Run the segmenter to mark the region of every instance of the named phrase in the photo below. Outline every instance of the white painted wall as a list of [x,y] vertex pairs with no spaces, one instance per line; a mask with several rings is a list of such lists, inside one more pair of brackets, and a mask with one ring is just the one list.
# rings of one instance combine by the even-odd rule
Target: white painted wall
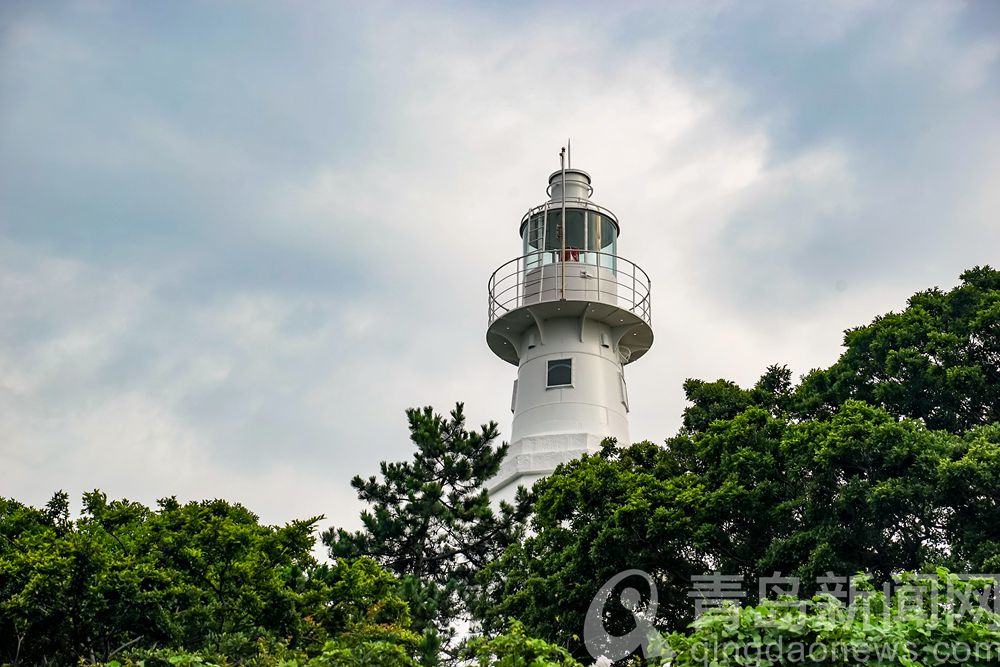
[[[509,453],[500,472],[492,482],[491,495],[495,501],[513,499],[517,485],[530,486],[538,479],[552,472],[557,465],[599,450],[601,442],[607,437],[614,437],[623,445],[629,443],[627,409],[623,396],[623,369],[615,349],[611,328],[607,323],[570,317],[543,320],[541,331],[534,325],[522,337]],[[573,387],[547,388],[547,361],[566,358],[573,359]]]

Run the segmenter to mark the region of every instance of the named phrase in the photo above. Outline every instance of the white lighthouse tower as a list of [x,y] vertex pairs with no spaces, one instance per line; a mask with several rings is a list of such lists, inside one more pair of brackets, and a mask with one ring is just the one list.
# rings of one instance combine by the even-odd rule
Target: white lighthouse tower
[[641,357],[652,345],[650,282],[644,270],[617,254],[620,226],[615,214],[591,201],[591,177],[585,172],[568,166],[564,149],[560,155],[561,168],[549,177],[546,202],[529,210],[520,221],[523,254],[498,268],[489,279],[487,344],[496,355],[519,368],[512,393],[513,422],[508,455],[499,473],[488,483],[492,500],[512,500],[519,485],[530,487],[536,480],[553,472],[557,465],[599,450],[603,438],[614,437],[622,445],[628,444],[628,394],[623,367]]

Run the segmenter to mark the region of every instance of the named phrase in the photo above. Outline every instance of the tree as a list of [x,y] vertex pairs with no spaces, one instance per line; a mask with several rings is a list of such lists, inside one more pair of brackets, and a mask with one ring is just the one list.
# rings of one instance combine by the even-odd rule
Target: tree
[[[497,632],[507,617],[521,618],[529,633],[570,649],[579,658],[585,657],[579,635],[592,594],[615,574],[635,567],[650,573],[660,592],[658,627],[681,631],[691,617],[690,576],[715,570],[754,578],[777,571],[811,581],[827,572],[848,573],[866,570],[879,585],[898,573],[942,564],[984,573],[1000,563],[1000,533],[998,517],[1000,435],[995,424],[999,407],[1000,274],[987,267],[964,272],[963,285],[946,294],[934,289],[914,296],[905,314],[885,316],[847,334],[845,354],[830,370],[813,372],[794,387],[787,367],[771,366],[754,386],[747,390],[728,380],[685,382],[688,401],[682,429],[661,448],[643,442],[620,450],[609,445],[600,453],[565,465],[534,486],[533,535],[511,548],[485,572],[489,593],[479,613],[489,629]],[[630,616],[608,611],[607,628],[628,629]],[[748,602],[755,602],[756,591],[748,590]]]
[[318,667],[332,666],[383,667],[417,667],[416,657],[421,645],[420,637],[410,629],[411,620],[408,606],[401,593],[398,579],[369,558],[363,557],[351,561],[343,560],[332,566],[322,566],[313,576],[329,586],[329,593],[310,619],[322,628],[339,628],[326,643],[319,655],[311,659],[309,664]]
[[938,488],[942,496],[948,499],[945,522],[948,544],[952,547],[952,567],[969,572],[1000,572],[1000,422],[973,429],[965,435],[950,460],[943,462],[939,470]]
[[863,576],[856,579],[858,588],[867,592],[847,604],[828,595],[798,600],[766,600],[757,605],[707,614],[695,621],[690,632],[675,633],[652,642],[653,663],[683,667],[710,664],[720,667],[808,664],[823,667],[870,664],[898,667],[920,665],[963,664],[978,666],[995,665],[1000,658],[1000,616],[973,603],[971,608],[955,603],[956,598],[964,600],[981,593],[988,581],[968,581],[941,569],[935,579],[919,578],[910,573],[901,574],[895,596],[873,589]]
[[695,435],[706,431],[712,422],[733,418],[750,407],[760,407],[775,417],[786,415],[792,400],[792,389],[791,372],[786,366],[770,365],[752,389],[743,389],[732,381],[721,379],[712,382],[696,379],[687,379],[683,386],[686,398],[690,404],[683,412],[683,426],[681,433],[685,435]]
[[468,617],[468,602],[474,594],[477,573],[520,536],[519,518],[524,512],[505,503],[494,513],[484,484],[498,472],[508,445],[493,446],[499,434],[494,421],[475,431],[466,430],[462,404],[458,404],[447,419],[433,412],[431,407],[406,411],[412,441],[416,448],[411,462],[381,462],[381,478],[356,476],[351,482],[361,500],[372,508],[361,513],[364,529],[355,533],[339,529],[326,531],[322,537],[334,559],[369,556],[401,578],[416,621],[416,628],[438,633],[447,642],[453,635],[452,622]]
[[479,667],[583,667],[581,663],[575,660],[565,649],[526,635],[523,624],[513,619],[509,624],[507,632],[491,639],[481,638],[472,639],[469,649],[470,657],[475,658]]
[[[710,537],[690,508],[701,506],[706,491],[698,477],[679,474],[677,463],[665,449],[647,442],[620,449],[607,440],[599,454],[572,461],[534,485],[533,535],[512,547],[483,573],[487,586],[478,612],[488,632],[502,632],[509,618],[519,618],[530,634],[567,649],[579,660],[588,658],[580,637],[589,605],[602,584],[624,570],[638,568],[650,573],[661,591],[659,628],[681,627],[692,618],[684,594],[684,582],[709,566],[702,543]],[[628,614],[612,613],[604,626],[623,635],[632,619]]]
[[[599,454],[565,464],[533,488],[532,536],[510,549],[483,574],[488,586],[478,613],[488,630],[499,631],[508,617],[521,619],[532,634],[570,649],[579,660],[587,656],[579,637],[590,602],[601,584],[624,570],[638,568],[651,574],[660,589],[659,628],[682,628],[692,619],[692,605],[687,593],[691,576],[718,569],[735,574],[753,575],[782,529],[789,524],[786,504],[792,497],[780,443],[789,424],[777,415],[789,392],[788,369],[772,366],[752,390],[742,390],[733,383],[688,381],[685,388],[693,404],[685,413],[685,428],[664,447],[645,442],[622,448],[607,440]],[[612,614],[605,625],[625,631],[632,617]]]
[[180,504],[174,498],[161,500],[156,511],[126,500],[109,502],[102,492],[85,493],[81,518],[70,520],[67,495],[58,492],[44,509],[34,509],[12,500],[0,499],[0,664],[66,664],[144,655],[155,648],[246,662],[274,650],[308,658],[335,650],[344,655],[415,655],[418,637],[409,630],[410,616],[397,579],[368,558],[321,567],[312,556],[315,519],[294,522],[282,527],[264,526],[244,507],[218,500]]
[[[879,408],[850,400],[830,419],[793,423],[773,417],[760,407],[750,407],[732,418],[713,421],[703,434],[673,438],[666,449],[644,442],[620,450],[609,443],[600,454],[569,463],[534,486],[533,535],[508,550],[485,574],[490,585],[480,615],[494,632],[506,617],[520,617],[531,634],[569,648],[579,660],[586,656],[579,638],[587,609],[601,584],[621,572],[635,567],[651,574],[659,590],[658,628],[681,630],[692,619],[691,576],[714,571],[743,576],[747,582],[776,571],[811,581],[829,571],[841,573],[869,571],[880,584],[902,570],[955,561],[950,544],[966,528],[956,523],[955,504],[961,497],[966,503],[963,515],[975,515],[992,501],[968,485],[968,474],[978,479],[996,471],[986,457],[997,445],[977,440],[971,455],[952,462],[964,440],[950,433],[930,431],[916,420],[898,420]],[[972,524],[975,534],[963,542],[970,551],[993,548],[997,534],[995,509]],[[632,617],[611,614],[605,625],[624,634]],[[950,475],[966,495],[946,494],[942,476]],[[748,602],[754,602],[756,590],[747,590]]]
[[984,265],[961,273],[962,284],[946,293],[936,288],[914,294],[904,311],[878,317],[870,324],[847,331],[844,339],[845,351],[830,369],[813,371],[804,378],[796,393],[797,411],[804,417],[827,415],[852,397],[882,407],[895,416],[922,419],[929,428],[961,433],[979,425],[1000,421],[1000,272]]
[[789,481],[788,498],[781,507],[782,528],[757,564],[758,572],[778,570],[812,580],[826,572],[851,573],[861,571],[870,572],[878,584],[888,581],[896,572],[951,562],[945,524],[952,498],[940,492],[940,469],[960,447],[961,439],[949,433],[929,430],[918,420],[896,418],[885,411],[859,401],[849,400],[829,419],[809,420],[789,426],[782,440],[782,465]]

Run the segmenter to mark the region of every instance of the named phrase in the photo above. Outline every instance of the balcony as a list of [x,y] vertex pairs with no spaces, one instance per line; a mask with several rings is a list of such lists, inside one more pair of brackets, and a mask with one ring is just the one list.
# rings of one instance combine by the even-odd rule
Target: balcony
[[488,285],[488,325],[524,307],[546,303],[562,301],[604,304],[633,315],[651,327],[650,280],[646,272],[633,262],[612,253],[568,249],[540,251],[521,256],[502,265],[490,277]]

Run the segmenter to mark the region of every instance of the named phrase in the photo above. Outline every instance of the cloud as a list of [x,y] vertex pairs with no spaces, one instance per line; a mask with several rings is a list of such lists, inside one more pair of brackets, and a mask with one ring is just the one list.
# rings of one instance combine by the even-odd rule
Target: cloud
[[954,282],[962,267],[985,262],[997,242],[998,127],[995,118],[998,32],[968,25],[968,11],[934,4],[910,9],[900,24],[882,3],[757,7],[733,3],[602,7],[464,5],[331,7],[246,5],[238,12],[215,4],[146,8],[114,3],[66,5],[57,13],[26,5],[6,11],[0,55],[0,465],[6,471],[1,492],[40,504],[52,490],[102,487],[113,496],[234,497],[275,522],[324,512],[337,525],[356,525],[358,507],[347,481],[410,454],[403,408],[466,401],[472,424],[496,418],[506,432],[512,368],[493,358],[484,344],[486,279],[494,268],[519,254],[518,219],[541,200],[560,145],[572,136],[575,164],[593,173],[596,199],[621,217],[621,254],[643,266],[653,278],[656,345],[629,373],[633,437],[662,440],[679,425],[684,377],[725,377],[751,383],[769,362],[789,363],[797,373],[834,360],[842,330],[899,305],[915,289]]

